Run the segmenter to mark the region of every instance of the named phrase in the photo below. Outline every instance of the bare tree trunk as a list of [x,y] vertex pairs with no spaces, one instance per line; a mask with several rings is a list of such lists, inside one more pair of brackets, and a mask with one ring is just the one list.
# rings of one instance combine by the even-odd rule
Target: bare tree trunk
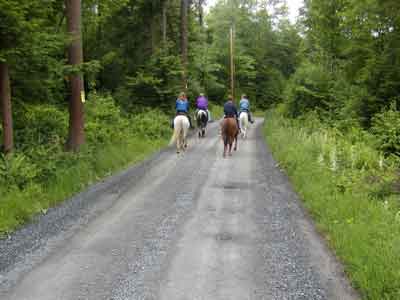
[[[68,151],[78,151],[80,147],[84,142],[85,138],[84,131],[84,111],[83,102],[81,97],[81,93],[83,90],[83,80],[82,75],[71,74],[69,77],[71,92],[69,106],[69,112],[70,116],[69,121],[69,134],[66,147]],[[68,55],[69,65],[80,65],[83,61],[83,55],[81,31],[81,0],[65,0],[66,7],[68,31],[72,40],[69,46]]]
[[158,16],[158,12],[159,14],[157,3],[153,0],[152,2],[150,26],[151,36],[151,53],[154,54],[156,50],[157,44],[158,39],[159,41],[159,35]]
[[181,0],[181,53],[183,69],[182,82],[184,91],[187,91],[188,84],[187,80],[188,56],[188,18],[189,0]]
[[201,28],[203,28],[204,22],[204,11],[203,6],[204,0],[198,0],[198,6],[199,20],[199,24]]
[[7,154],[13,150],[13,126],[12,118],[11,95],[10,86],[9,71],[8,66],[6,62],[0,62],[0,102],[2,115],[3,137],[3,151]]
[[168,4],[168,0],[164,0],[162,6],[162,38],[164,47],[167,41],[167,14]]

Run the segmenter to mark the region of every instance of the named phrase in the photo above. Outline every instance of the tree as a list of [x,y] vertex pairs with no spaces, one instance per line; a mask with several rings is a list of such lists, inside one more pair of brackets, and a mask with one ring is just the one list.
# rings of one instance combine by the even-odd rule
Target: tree
[[7,154],[13,150],[13,130],[12,120],[11,97],[10,86],[9,73],[8,66],[6,62],[0,62],[0,105],[2,114],[3,136],[3,152]]
[[13,151],[13,128],[11,102],[10,67],[10,65],[14,65],[15,61],[24,56],[26,44],[32,41],[39,26],[39,22],[42,16],[38,11],[38,3],[35,1],[22,0],[24,1],[6,0],[0,0],[0,31],[0,108],[2,115],[3,141],[3,151],[6,153]]
[[168,4],[168,0],[163,0],[162,3],[162,37],[163,45],[164,47],[167,41],[167,16]]
[[[84,142],[84,110],[82,98],[83,86],[83,80],[82,76],[79,72],[75,72],[69,75],[70,91],[69,112],[70,116],[69,123],[69,133],[66,148],[71,151],[78,151],[80,147]],[[66,0],[67,27],[71,40],[68,51],[68,61],[71,66],[79,67],[83,61],[83,55],[81,33],[81,0]]]

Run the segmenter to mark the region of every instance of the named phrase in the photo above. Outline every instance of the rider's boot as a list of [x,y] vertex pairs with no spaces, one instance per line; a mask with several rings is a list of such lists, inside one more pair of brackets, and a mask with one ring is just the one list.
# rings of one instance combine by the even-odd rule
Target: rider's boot
[[254,120],[249,110],[248,114],[249,118],[249,121],[252,125],[254,122]]
[[189,120],[190,128],[193,129],[194,128],[192,122],[191,118],[189,114],[187,114],[188,120]]

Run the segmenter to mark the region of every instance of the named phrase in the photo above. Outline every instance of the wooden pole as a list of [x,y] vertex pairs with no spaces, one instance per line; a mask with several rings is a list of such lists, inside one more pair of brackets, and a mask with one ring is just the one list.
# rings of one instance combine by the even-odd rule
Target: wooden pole
[[233,23],[230,30],[230,45],[231,63],[231,94],[233,97],[234,100],[235,98],[235,84],[234,80],[235,78],[235,74],[234,55],[234,28]]

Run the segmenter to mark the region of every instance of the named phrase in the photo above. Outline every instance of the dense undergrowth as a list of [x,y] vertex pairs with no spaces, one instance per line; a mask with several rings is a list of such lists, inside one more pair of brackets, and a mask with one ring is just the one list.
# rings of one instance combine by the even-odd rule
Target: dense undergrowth
[[87,186],[120,169],[141,160],[153,152],[165,146],[170,136],[169,117],[164,113],[158,110],[144,110],[129,114],[122,112],[115,103],[111,96],[99,96],[93,95],[86,104],[86,146],[78,153],[71,153],[64,151],[64,138],[67,133],[67,115],[61,108],[52,105],[28,106],[21,108],[21,115],[24,119],[16,130],[18,144],[17,151],[8,156],[1,156],[0,163],[0,235],[9,232],[30,219],[34,215],[38,213],[45,213],[48,208],[80,191]]
[[297,119],[286,119],[278,109],[268,113],[266,117],[265,135],[275,157],[287,172],[297,191],[304,200],[305,205],[339,258],[344,262],[346,271],[355,287],[359,289],[365,299],[400,299],[400,260],[398,255],[400,250],[400,189],[398,159],[394,156],[385,157],[377,148],[381,142],[370,133],[354,127],[345,133],[321,123],[314,112]]

